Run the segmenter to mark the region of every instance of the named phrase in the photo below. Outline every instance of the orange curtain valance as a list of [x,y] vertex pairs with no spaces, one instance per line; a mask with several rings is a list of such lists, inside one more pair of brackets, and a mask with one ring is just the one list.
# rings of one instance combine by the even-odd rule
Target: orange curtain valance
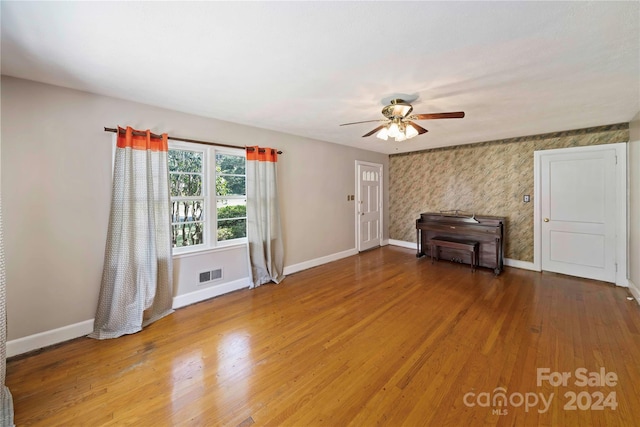
[[118,127],[117,140],[117,148],[128,148],[139,150],[164,151],[168,151],[168,134],[164,133],[161,135],[152,134],[150,130],[140,131],[135,130],[129,126],[125,129]]
[[246,147],[246,156],[247,160],[252,161],[277,162],[278,153],[276,149],[262,147],[256,146]]

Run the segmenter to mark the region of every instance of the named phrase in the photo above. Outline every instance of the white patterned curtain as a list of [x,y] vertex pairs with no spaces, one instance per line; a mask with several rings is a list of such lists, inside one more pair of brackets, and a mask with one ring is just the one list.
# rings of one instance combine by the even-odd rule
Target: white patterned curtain
[[1,206],[1,200],[0,202],[0,426],[4,427],[9,426],[13,426],[13,414],[12,396],[5,384],[6,372],[6,276],[4,259],[3,240]]
[[142,132],[136,131],[129,127],[125,130],[119,127],[114,167],[112,200],[99,302],[94,323],[94,330],[88,337],[100,339],[114,338],[140,331],[144,326],[172,313],[172,261],[171,250],[169,182],[167,156],[168,147],[167,134],[159,136],[151,134],[149,130]]
[[247,159],[247,231],[252,278],[251,289],[271,281],[278,283],[284,278],[283,271],[284,260],[276,173],[277,157],[277,149],[255,147],[246,147]]

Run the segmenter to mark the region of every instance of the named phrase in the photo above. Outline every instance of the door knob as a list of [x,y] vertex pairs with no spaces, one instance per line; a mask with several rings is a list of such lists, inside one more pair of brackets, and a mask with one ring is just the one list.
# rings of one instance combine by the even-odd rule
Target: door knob
[[544,222],[549,222],[549,218],[544,218]]

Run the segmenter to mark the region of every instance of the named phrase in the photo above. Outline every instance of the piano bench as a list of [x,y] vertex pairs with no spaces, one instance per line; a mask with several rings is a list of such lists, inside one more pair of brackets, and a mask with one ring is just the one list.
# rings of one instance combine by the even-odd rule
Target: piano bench
[[466,240],[447,237],[437,236],[430,239],[430,247],[431,263],[434,263],[434,256],[437,261],[439,258],[438,252],[440,247],[455,249],[466,250],[470,252],[471,256],[471,271],[473,272],[479,264],[479,242],[470,240]]

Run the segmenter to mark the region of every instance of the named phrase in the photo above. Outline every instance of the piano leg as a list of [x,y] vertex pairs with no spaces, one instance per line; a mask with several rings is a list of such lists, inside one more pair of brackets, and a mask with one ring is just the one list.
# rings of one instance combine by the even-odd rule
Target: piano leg
[[502,269],[502,265],[500,264],[501,254],[501,241],[500,237],[495,239],[496,243],[496,268],[494,269],[494,273],[497,277],[499,275]]

